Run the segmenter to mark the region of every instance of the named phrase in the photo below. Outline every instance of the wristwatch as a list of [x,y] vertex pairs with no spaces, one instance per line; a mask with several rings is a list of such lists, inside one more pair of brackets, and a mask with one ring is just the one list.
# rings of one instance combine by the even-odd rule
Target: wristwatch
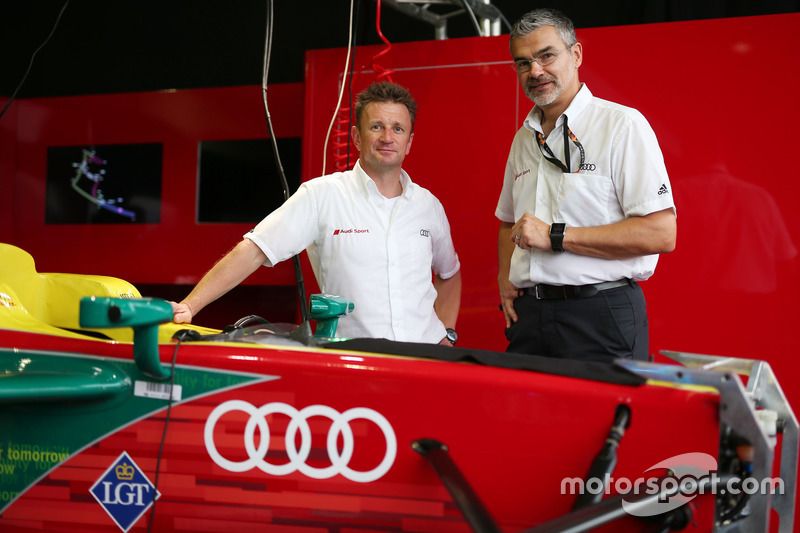
[[449,341],[454,345],[456,344],[458,337],[458,336],[455,330],[451,328],[446,328],[446,334],[445,338]]
[[563,241],[565,233],[566,223],[552,223],[550,227],[550,233],[551,247],[554,252],[564,252]]

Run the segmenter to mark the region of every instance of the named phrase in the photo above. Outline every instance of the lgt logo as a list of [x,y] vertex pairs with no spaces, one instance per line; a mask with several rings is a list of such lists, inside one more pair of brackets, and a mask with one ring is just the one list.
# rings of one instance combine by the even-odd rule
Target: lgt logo
[[127,532],[130,528],[150,507],[160,495],[152,484],[126,452],[123,452],[109,467],[90,489],[92,494],[123,532]]

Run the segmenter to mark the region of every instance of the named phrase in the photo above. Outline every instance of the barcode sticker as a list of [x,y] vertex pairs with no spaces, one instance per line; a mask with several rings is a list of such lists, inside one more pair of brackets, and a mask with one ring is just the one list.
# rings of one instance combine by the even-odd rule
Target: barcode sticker
[[166,400],[170,400],[170,390],[172,390],[172,401],[180,401],[182,396],[182,389],[181,385],[174,385],[174,387],[167,383],[159,383],[143,381],[135,381],[134,386],[134,396],[143,397]]

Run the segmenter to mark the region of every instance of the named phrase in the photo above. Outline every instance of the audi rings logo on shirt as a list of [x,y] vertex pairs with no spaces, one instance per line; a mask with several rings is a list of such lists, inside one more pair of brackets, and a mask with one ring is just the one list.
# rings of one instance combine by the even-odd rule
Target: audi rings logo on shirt
[[[231,400],[218,405],[208,417],[204,431],[204,441],[209,455],[218,466],[232,472],[245,472],[256,467],[266,473],[277,476],[286,475],[298,471],[313,479],[327,479],[339,474],[352,481],[365,483],[375,481],[384,475],[394,463],[397,452],[397,440],[392,426],[383,415],[369,408],[357,407],[341,413],[328,406],[312,405],[299,410],[285,403],[273,402],[257,407],[243,400]],[[377,425],[382,432],[386,443],[386,451],[382,460],[373,470],[363,471],[352,470],[349,465],[354,453],[354,438],[350,422],[357,419],[368,420]],[[231,411],[241,411],[249,415],[244,431],[244,445],[248,459],[241,461],[232,461],[222,456],[218,451],[214,436],[215,425],[222,416]],[[312,437],[308,419],[316,416],[326,417],[333,421],[327,433],[327,452],[331,465],[323,468],[307,465],[312,443]],[[283,464],[273,464],[265,460],[270,444],[270,429],[266,416],[276,413],[285,415],[291,419],[285,431],[285,449],[290,462]],[[337,442],[341,433],[343,444],[341,452],[337,449]],[[300,446],[297,450],[295,437],[299,429],[300,435]],[[261,433],[257,446],[255,438],[255,428]]]
[[595,171],[596,169],[596,164],[585,163],[580,165],[579,170],[591,171]]

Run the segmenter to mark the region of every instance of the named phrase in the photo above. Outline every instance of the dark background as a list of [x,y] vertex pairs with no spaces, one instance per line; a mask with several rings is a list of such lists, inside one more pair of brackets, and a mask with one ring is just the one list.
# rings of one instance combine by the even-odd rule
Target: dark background
[[[15,97],[24,98],[261,84],[267,13],[267,0],[70,0],[61,20],[48,44],[37,54],[29,75]],[[516,0],[493,0],[494,4],[511,23],[532,8],[548,6],[564,10],[574,21],[577,28],[665,22],[784,13],[800,11],[800,0],[554,0],[548,3]],[[350,2],[346,0],[275,0],[274,5],[274,32],[269,75],[269,83],[303,82],[304,52],[311,49],[343,47],[347,44]],[[11,97],[26,73],[32,55],[50,33],[65,0],[5,0],[0,7],[0,95]],[[434,39],[434,27],[403,14],[383,2],[381,9],[381,30],[390,43]],[[356,0],[356,45],[381,43],[375,27],[376,0]],[[477,34],[467,14],[452,17],[448,24],[448,38],[471,37]],[[697,49],[697,56],[675,60],[712,61]],[[432,10],[442,13],[454,10],[453,6],[438,6]],[[643,42],[629,46],[647,46]],[[606,58],[613,67],[614,58]]]

